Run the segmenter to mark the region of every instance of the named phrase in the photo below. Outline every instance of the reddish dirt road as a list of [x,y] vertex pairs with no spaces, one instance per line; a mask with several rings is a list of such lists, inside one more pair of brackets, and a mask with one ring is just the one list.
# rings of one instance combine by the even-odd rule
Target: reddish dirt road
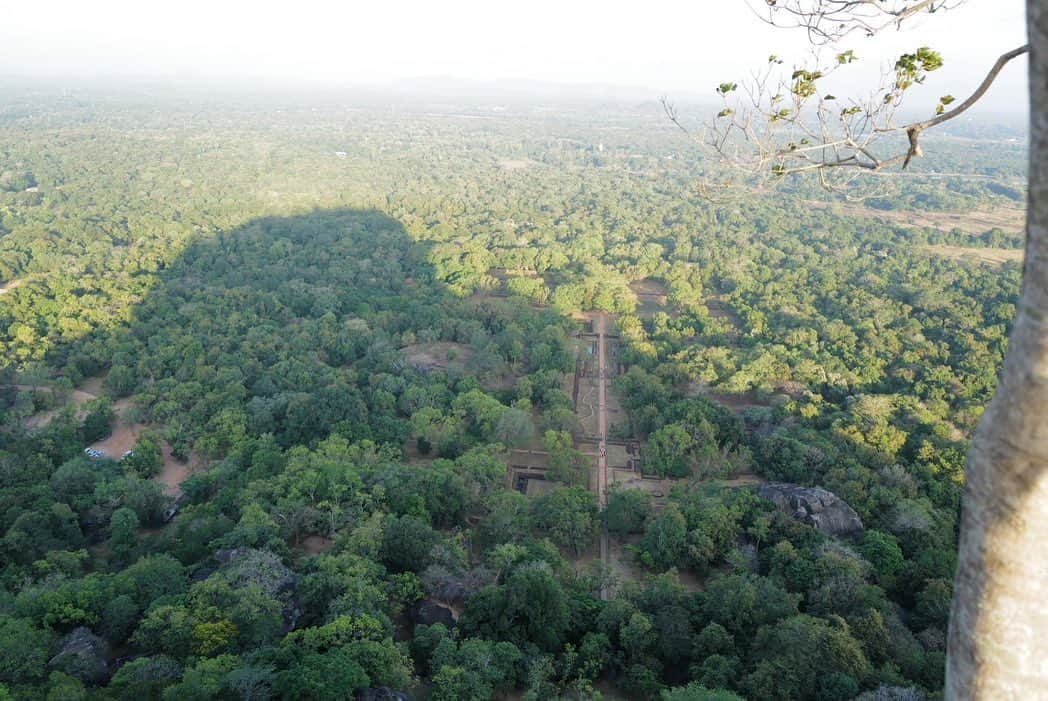
[[607,409],[605,371],[605,329],[606,317],[602,313],[597,319],[598,347],[598,493],[599,505],[602,510],[605,505],[607,485],[607,461],[606,457],[607,449],[606,441],[607,421]]
[[[65,406],[52,409],[26,418],[24,422],[25,427],[29,429],[46,428],[51,422],[62,410]],[[78,407],[99,397],[95,394],[75,389],[69,396],[68,403]],[[35,388],[24,385],[15,385],[20,391],[30,391]],[[45,387],[36,387],[36,391],[52,392],[53,388]],[[82,419],[86,412],[80,410],[77,415]]]
[[173,454],[170,446],[165,440],[162,444],[163,470],[157,479],[163,484],[164,494],[176,499],[181,497],[182,493],[181,485],[191,474],[190,465],[177,459]]
[[[606,502],[606,496],[608,480],[607,467],[607,445],[606,441],[607,423],[607,416],[605,354],[605,337],[606,315],[602,313],[597,316],[596,330],[598,335],[598,473],[597,486],[599,507],[603,512]],[[607,530],[602,528],[600,545],[601,561],[606,568],[609,564],[609,541]],[[602,600],[606,600],[610,597],[607,587],[602,587],[600,594]]]

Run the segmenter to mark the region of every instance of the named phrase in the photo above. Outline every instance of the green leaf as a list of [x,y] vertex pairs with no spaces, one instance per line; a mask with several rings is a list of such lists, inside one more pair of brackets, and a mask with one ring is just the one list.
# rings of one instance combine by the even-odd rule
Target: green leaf
[[917,51],[916,57],[922,68],[926,72],[931,72],[943,66],[944,62],[940,53],[933,50],[928,47],[920,47]]

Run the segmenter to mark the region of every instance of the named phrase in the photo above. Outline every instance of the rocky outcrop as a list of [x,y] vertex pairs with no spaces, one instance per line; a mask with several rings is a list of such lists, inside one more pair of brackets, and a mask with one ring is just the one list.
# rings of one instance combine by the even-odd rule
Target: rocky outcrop
[[103,684],[109,679],[108,666],[109,647],[105,640],[94,634],[87,627],[78,627],[61,640],[59,652],[49,661],[48,666],[78,679],[87,684]]
[[410,614],[412,622],[416,625],[433,625],[438,623],[442,624],[448,629],[453,628],[456,624],[455,618],[451,609],[436,602],[428,599],[419,602],[412,607]]
[[848,504],[831,492],[819,487],[804,487],[799,485],[784,483],[770,483],[757,486],[756,494],[774,503],[779,510],[804,523],[834,537],[846,537],[861,534],[864,527],[858,515]]

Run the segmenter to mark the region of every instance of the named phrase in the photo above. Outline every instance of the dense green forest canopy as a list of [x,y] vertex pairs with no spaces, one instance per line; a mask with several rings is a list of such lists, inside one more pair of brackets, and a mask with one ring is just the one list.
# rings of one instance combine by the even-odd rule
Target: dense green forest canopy
[[[993,389],[1018,295],[1025,149],[1024,134],[972,123],[925,141],[929,156],[865,203],[836,203],[804,179],[736,189],[711,202],[694,185],[718,168],[660,116],[658,105],[509,99],[413,100],[375,95],[33,91],[5,85],[0,102],[0,699],[339,699],[382,686],[433,699],[548,698],[787,699],[933,698],[941,686],[963,460],[968,437]],[[585,318],[602,311],[615,321],[619,369],[609,387],[623,407],[614,438],[641,446],[642,470],[668,491],[614,488],[601,508],[572,388]],[[848,503],[866,528],[851,537],[832,537],[776,509],[749,485],[770,481],[824,487]],[[510,478],[517,455],[546,454],[550,489],[522,495]],[[604,530],[633,565],[609,571],[593,553]]]

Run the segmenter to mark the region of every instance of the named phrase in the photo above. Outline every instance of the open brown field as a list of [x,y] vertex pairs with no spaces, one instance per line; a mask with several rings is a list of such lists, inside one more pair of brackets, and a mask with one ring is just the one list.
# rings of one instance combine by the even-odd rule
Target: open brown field
[[966,260],[984,263],[995,266],[1001,266],[1007,263],[1022,261],[1024,254],[1023,249],[1010,249],[965,247],[941,245],[920,246],[921,249],[936,255],[957,260]]
[[300,549],[308,555],[313,555],[325,552],[335,545],[333,541],[323,536],[317,535],[309,535],[304,538],[299,545]]
[[743,411],[750,408],[767,407],[771,405],[769,401],[764,399],[755,392],[733,393],[720,392],[709,387],[706,383],[699,381],[687,382],[683,389],[685,396],[692,397],[703,397],[715,403],[737,412]]
[[733,308],[722,300],[714,298],[708,298],[704,301],[711,317],[725,320],[733,325],[736,330],[741,330],[743,326],[741,318]]
[[164,494],[177,499],[182,495],[181,484],[195,471],[192,466],[192,457],[189,463],[183,462],[175,458],[170,447],[165,441],[162,445],[163,470],[157,479],[164,485]]
[[683,480],[668,478],[663,479],[644,477],[638,472],[623,468],[616,468],[611,471],[609,482],[620,488],[633,489],[645,492],[652,496],[654,507],[659,508],[665,505],[665,499],[674,485],[679,483]]
[[461,344],[449,342],[433,342],[416,344],[404,347],[401,351],[408,363],[414,367],[423,371],[437,369],[446,371],[450,369],[462,371],[472,352],[468,346]]
[[1007,233],[1019,233],[1025,228],[1025,209],[1017,207],[999,207],[989,211],[953,212],[913,212],[876,210],[857,204],[809,201],[808,204],[815,209],[825,209],[848,216],[861,218],[876,219],[898,225],[918,228],[925,227],[946,231],[956,228],[971,235],[980,235],[993,228],[998,228]]
[[668,291],[661,282],[650,279],[645,279],[629,284],[637,300],[637,306],[636,315],[642,318],[650,318],[659,312],[664,312],[672,316],[677,316],[674,307],[668,303]]

